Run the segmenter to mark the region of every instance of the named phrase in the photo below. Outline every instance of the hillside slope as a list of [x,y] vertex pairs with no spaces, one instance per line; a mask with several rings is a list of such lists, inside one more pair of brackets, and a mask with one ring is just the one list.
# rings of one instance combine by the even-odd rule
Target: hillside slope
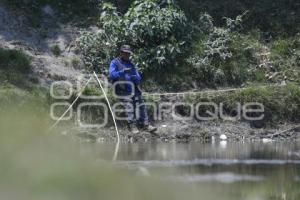
[[48,6],[42,8],[43,12],[43,18],[39,28],[31,26],[31,22],[25,15],[20,12],[7,9],[4,6],[0,6],[0,47],[6,49],[18,49],[24,51],[24,53],[31,57],[32,61],[33,71],[38,76],[42,86],[49,86],[53,80],[74,80],[80,73],[82,65],[76,56],[73,50],[70,46],[77,36],[79,31],[76,27],[65,24],[61,24],[59,23],[54,10]]

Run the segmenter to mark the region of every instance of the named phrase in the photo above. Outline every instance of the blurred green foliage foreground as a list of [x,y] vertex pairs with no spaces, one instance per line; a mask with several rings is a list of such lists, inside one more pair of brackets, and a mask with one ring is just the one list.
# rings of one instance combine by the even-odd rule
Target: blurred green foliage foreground
[[46,115],[42,112],[38,113],[40,114],[29,112],[29,108],[16,111],[17,110],[8,110],[1,113],[0,122],[0,199],[44,200],[49,199],[63,200],[68,199],[72,200],[81,199],[103,199],[107,200],[124,199],[184,199],[185,195],[188,191],[174,192],[175,185],[163,185],[154,181],[148,181],[133,177],[131,173],[114,168],[106,162],[102,161],[97,161],[91,155],[80,153],[80,149],[78,143],[69,141],[70,139],[55,133],[47,133],[48,124]]

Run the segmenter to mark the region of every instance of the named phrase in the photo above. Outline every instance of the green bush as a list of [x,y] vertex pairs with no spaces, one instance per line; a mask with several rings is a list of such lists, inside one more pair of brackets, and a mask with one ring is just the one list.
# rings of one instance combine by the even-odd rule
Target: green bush
[[283,38],[276,40],[270,44],[271,53],[270,57],[274,67],[274,70],[277,72],[277,76],[276,76],[274,81],[278,82],[281,81],[285,80],[290,82],[299,83],[300,83],[300,50],[300,33],[295,36],[290,38],[287,38],[283,39]]
[[272,50],[274,54],[278,54],[284,56],[289,55],[291,53],[290,44],[291,44],[290,41],[282,39],[280,39],[276,41],[275,40],[272,46]]
[[15,50],[0,49],[0,79],[1,83],[10,83],[22,86],[26,85],[25,84],[27,75],[31,72],[31,59],[21,51]]
[[59,46],[60,45],[55,44],[57,45],[52,46],[51,49],[52,53],[57,57],[61,55],[62,51]]
[[144,71],[155,71],[160,70],[169,66],[175,66],[178,58],[186,52],[192,37],[192,28],[183,12],[172,3],[168,3],[160,5],[158,0],[145,0],[147,1],[136,0],[125,14],[121,14],[117,12],[117,8],[111,4],[107,3],[103,3],[101,16],[99,20],[99,25],[103,30],[96,33],[83,33],[78,43],[79,49],[81,49],[85,57],[86,64],[91,67],[100,67],[102,72],[107,68],[107,65],[112,57],[117,56],[117,50],[120,45],[126,43],[134,46],[135,54],[132,59],[140,69]]
[[3,70],[11,70],[22,73],[26,73],[30,72],[31,68],[31,62],[27,55],[25,55],[22,51],[14,50],[0,49],[0,69]]
[[255,54],[260,50],[262,45],[259,43],[258,39],[251,35],[244,35],[239,32],[241,29],[243,16],[247,15],[247,12],[242,15],[236,17],[236,19],[226,19],[227,24],[225,28],[213,27],[211,32],[199,38],[195,43],[191,54],[187,59],[187,61],[192,68],[196,71],[192,74],[196,80],[208,86],[227,85],[240,85],[249,80],[254,81],[264,81],[263,73],[264,72],[257,68],[259,61]]

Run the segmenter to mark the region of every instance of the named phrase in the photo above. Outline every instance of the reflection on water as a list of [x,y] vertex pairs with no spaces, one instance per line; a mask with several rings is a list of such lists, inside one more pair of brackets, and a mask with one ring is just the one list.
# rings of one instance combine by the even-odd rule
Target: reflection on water
[[[234,143],[226,142],[209,144],[193,143],[177,143],[153,143],[121,144],[116,166],[132,171],[136,174],[169,182],[181,182],[192,185],[197,188],[201,187],[202,191],[210,191],[214,189],[218,195],[225,193],[224,199],[291,199],[300,200],[300,157],[298,156],[300,151],[300,142],[282,142],[264,143],[260,142],[248,143]],[[83,149],[92,153],[95,157],[100,158],[113,152],[113,144],[85,144]]]
[[[118,156],[118,160],[127,162],[132,161],[175,161],[182,160],[186,161],[197,160],[233,160],[237,161],[248,160],[262,160],[261,162],[268,160],[286,161],[293,160],[295,161],[300,160],[299,151],[300,153],[300,142],[279,142],[269,143],[255,142],[251,143],[239,142],[223,142],[217,143],[178,143],[174,142],[170,143],[147,143],[121,144]],[[90,151],[98,157],[105,155],[104,150],[107,154],[113,151],[115,145],[106,143],[102,144],[92,144],[84,144],[84,150]]]
[[239,175],[237,174],[226,172],[223,173],[208,174],[202,175],[191,175],[175,176],[171,176],[169,179],[169,180],[182,182],[214,182],[227,183],[231,183],[245,181],[251,181],[256,182],[265,180],[263,176]]

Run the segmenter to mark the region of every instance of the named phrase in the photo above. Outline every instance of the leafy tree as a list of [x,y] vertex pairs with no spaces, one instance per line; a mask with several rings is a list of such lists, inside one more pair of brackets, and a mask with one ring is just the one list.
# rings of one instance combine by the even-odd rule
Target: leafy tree
[[100,67],[102,72],[106,70],[107,64],[111,58],[117,54],[116,49],[122,44],[126,43],[132,45],[135,51],[133,59],[136,64],[141,70],[154,72],[158,70],[165,69],[169,66],[176,66],[178,58],[188,51],[188,47],[190,46],[195,29],[191,25],[185,15],[175,4],[170,1],[162,4],[157,0],[136,0],[131,6],[128,11],[124,14],[119,13],[116,7],[109,3],[102,4],[102,12],[99,21],[99,26],[102,30],[95,33],[83,33],[81,37],[78,41],[78,45],[84,54],[86,63],[90,66],[96,67]]

